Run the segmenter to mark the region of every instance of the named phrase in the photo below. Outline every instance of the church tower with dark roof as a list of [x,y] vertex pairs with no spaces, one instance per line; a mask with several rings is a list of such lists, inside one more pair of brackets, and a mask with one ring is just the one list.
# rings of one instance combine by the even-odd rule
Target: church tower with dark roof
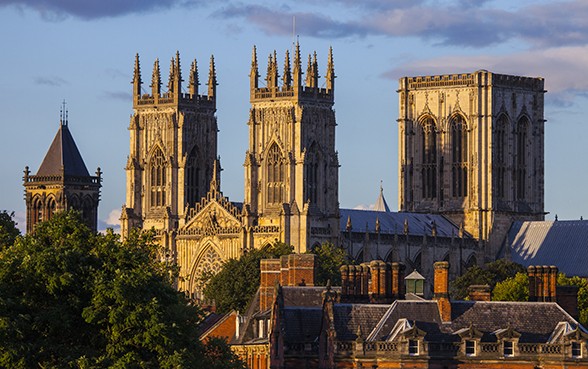
[[73,209],[79,211],[87,225],[93,230],[97,230],[98,205],[100,198],[101,176],[100,167],[96,172],[96,176],[90,175],[68,127],[67,111],[62,110],[58,132],[48,150],[36,175],[30,175],[29,166],[25,167],[24,174],[25,199],[27,208],[26,218],[27,228],[27,233],[34,231],[36,224],[50,219],[55,212]]

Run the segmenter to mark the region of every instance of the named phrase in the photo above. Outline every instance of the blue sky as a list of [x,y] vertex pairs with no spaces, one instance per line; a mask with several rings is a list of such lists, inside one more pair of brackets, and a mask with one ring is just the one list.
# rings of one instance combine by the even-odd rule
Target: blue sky
[[369,206],[375,202],[381,180],[390,207],[397,210],[397,80],[402,76],[472,72],[481,68],[500,73],[545,77],[546,85],[545,189],[547,218],[576,219],[587,215],[588,151],[588,126],[584,120],[588,98],[588,1],[393,0],[206,1],[189,0],[0,0],[0,30],[3,36],[0,81],[2,109],[0,209],[15,210],[24,227],[22,171],[27,164],[35,174],[57,130],[61,101],[67,99],[70,129],[92,174],[99,165],[104,174],[100,211],[101,227],[113,223],[125,199],[125,164],[128,153],[128,125],[132,109],[130,84],[135,52],[140,54],[144,81],[149,81],[153,61],[159,57],[165,78],[170,58],[179,50],[185,75],[192,59],[198,59],[201,81],[205,81],[209,57],[215,55],[219,86],[217,108],[223,191],[233,201],[243,200],[243,164],[247,141],[249,70],[252,46],[256,44],[262,67],[269,53],[277,50],[280,61],[293,42],[293,17],[304,55],[316,50],[323,75],[329,46],[333,46],[336,72],[337,147],[340,161],[340,202],[342,207]]

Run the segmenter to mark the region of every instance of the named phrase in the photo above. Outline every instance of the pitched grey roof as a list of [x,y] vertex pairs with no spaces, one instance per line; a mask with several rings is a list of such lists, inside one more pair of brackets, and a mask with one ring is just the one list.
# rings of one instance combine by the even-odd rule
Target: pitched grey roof
[[496,336],[492,333],[500,329],[511,328],[521,334],[520,341],[527,343],[546,343],[552,333],[560,322],[566,322],[573,326],[578,326],[577,322],[555,303],[529,302],[487,302],[457,301],[451,302],[452,312],[452,322],[442,323],[440,317],[436,301],[415,301],[399,300],[390,305],[364,304],[335,304],[335,326],[338,340],[355,340],[357,336],[357,327],[361,324],[363,338],[370,336],[370,340],[379,341],[387,340],[398,320],[405,319],[424,331],[426,340],[451,342],[460,339],[455,335],[456,331],[472,326],[482,332],[484,341],[496,341]]
[[511,260],[525,266],[536,265],[555,265],[568,276],[588,276],[588,220],[560,221],[536,221],[514,222],[508,234],[506,248],[510,254]]
[[[284,302],[284,306],[288,307],[295,306],[318,307],[322,307],[323,297],[322,295],[326,288],[321,286],[313,287],[282,286],[282,291]],[[338,293],[341,293],[341,287],[332,287],[332,290]]]
[[[351,221],[352,225],[352,232],[365,232],[367,223],[368,232],[375,232],[376,218],[380,223],[381,233],[395,234],[404,235],[404,223],[407,219],[409,228],[409,235],[416,236],[421,236],[424,234],[431,235],[433,223],[437,226],[437,235],[440,237],[458,237],[459,232],[459,228],[447,218],[441,215],[406,212],[387,212],[372,210],[344,209],[340,209],[340,228],[343,232],[346,228],[348,217]],[[472,238],[468,234],[464,233],[464,238]]]
[[46,176],[61,175],[85,177],[90,176],[84,162],[72,136],[68,128],[67,124],[60,124],[58,131],[36,175],[39,176]]
[[284,342],[289,343],[314,342],[319,335],[322,317],[322,307],[297,307],[284,308],[284,312],[283,321],[285,329]]
[[380,192],[378,197],[375,203],[374,209],[375,211],[386,212],[390,212],[390,209],[384,197],[383,192],[383,188],[384,187],[380,186]]

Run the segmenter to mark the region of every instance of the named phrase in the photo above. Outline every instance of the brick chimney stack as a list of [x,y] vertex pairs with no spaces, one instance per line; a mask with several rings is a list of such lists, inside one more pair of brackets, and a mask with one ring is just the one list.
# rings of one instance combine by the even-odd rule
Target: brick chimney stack
[[451,322],[451,303],[450,303],[448,290],[449,284],[448,273],[449,275],[449,263],[445,261],[441,261],[434,264],[434,297],[437,301],[440,317],[442,322]]
[[473,301],[490,301],[491,299],[491,295],[490,286],[486,284],[487,285],[472,285],[468,287],[469,300]]
[[557,302],[557,282],[558,268],[555,266],[528,266],[527,271],[529,282],[529,301],[550,302]]

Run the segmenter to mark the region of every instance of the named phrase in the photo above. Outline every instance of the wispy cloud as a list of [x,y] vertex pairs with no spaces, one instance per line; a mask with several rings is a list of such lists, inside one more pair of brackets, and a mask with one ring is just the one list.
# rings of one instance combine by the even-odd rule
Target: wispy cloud
[[34,83],[38,85],[42,85],[54,87],[58,87],[69,84],[66,80],[60,77],[54,76],[37,76],[35,77],[34,78]]
[[127,102],[132,100],[132,96],[131,94],[127,92],[113,91],[104,91],[101,96],[104,99],[116,100],[123,101]]
[[[392,37],[418,37],[442,45],[452,45],[482,48],[515,39],[522,40],[534,46],[581,45],[588,43],[588,2],[581,0],[562,1],[551,3],[541,3],[508,10],[492,7],[492,1],[457,0],[452,2],[430,2],[418,1],[410,2],[374,0],[365,2],[360,2],[344,0],[332,0],[325,2],[321,2],[323,11],[334,5],[348,7],[347,12],[323,12],[331,16],[318,15],[322,12],[306,12],[294,11],[290,7],[279,4],[271,6],[237,4],[228,6],[214,13],[216,16],[227,19],[240,18],[247,20],[248,24],[254,24],[267,34],[286,34],[290,32],[290,25],[294,16],[296,17],[297,31],[304,35],[322,38],[361,37],[368,35],[380,35]],[[337,19],[336,14],[345,14],[346,19]],[[362,10],[352,11],[358,8]]]
[[384,73],[384,78],[397,79],[404,76],[426,75],[456,73],[466,73],[481,69],[486,69],[498,73],[544,77],[546,88],[549,93],[545,96],[548,103],[566,106],[578,95],[588,94],[588,79],[577,77],[585,74],[588,63],[588,46],[569,46],[565,47],[556,47],[539,50],[526,51],[508,55],[485,55],[471,56],[455,55],[423,60],[412,61],[394,68]]
[[139,13],[167,9],[178,6],[194,6],[206,2],[199,0],[82,0],[0,0],[0,7],[5,6],[16,6],[20,8],[29,8],[39,13],[45,18],[49,20],[60,20],[70,16],[88,20],[100,18],[119,16],[134,13]]
[[106,219],[98,221],[98,228],[99,232],[104,232],[107,228],[111,228],[113,229],[115,233],[120,233],[120,222],[121,210],[119,209],[113,209],[109,214]]

